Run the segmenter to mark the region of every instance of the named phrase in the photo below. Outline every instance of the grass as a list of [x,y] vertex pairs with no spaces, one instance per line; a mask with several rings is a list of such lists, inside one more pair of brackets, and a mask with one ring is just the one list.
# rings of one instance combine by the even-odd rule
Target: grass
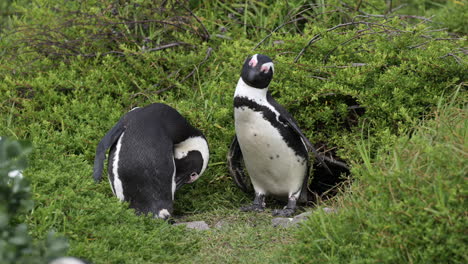
[[355,182],[335,200],[335,206],[339,207],[338,213],[330,215],[318,212],[306,222],[304,228],[297,233],[297,243],[292,247],[290,256],[298,263],[318,262],[333,263],[339,262],[354,263],[464,263],[468,260],[466,237],[464,233],[468,223],[466,215],[466,176],[468,172],[467,119],[466,94],[456,100],[440,106],[433,116],[415,129],[411,136],[402,137],[392,146],[373,159],[369,159],[367,141],[359,142],[361,156],[366,162],[354,165],[353,172]]
[[[16,220],[27,223],[31,236],[42,240],[51,229],[70,241],[69,255],[90,259],[95,263],[239,263],[324,262],[385,263],[406,262],[423,263],[465,260],[461,227],[466,227],[466,216],[459,214],[466,186],[459,179],[467,165],[459,158],[466,154],[466,134],[465,109],[454,103],[443,111],[441,101],[458,89],[463,102],[466,91],[466,55],[462,52],[467,37],[452,35],[460,30],[456,16],[446,17],[449,31],[432,31],[447,25],[400,19],[358,18],[356,12],[334,1],[327,6],[301,6],[303,1],[274,2],[244,1],[240,5],[217,1],[190,1],[191,7],[213,38],[204,42],[199,35],[181,30],[171,30],[158,24],[112,25],[117,21],[131,21],[149,18],[172,19],[169,12],[161,18],[151,1],[142,1],[142,5],[113,6],[115,1],[84,1],[82,10],[89,9],[89,13],[73,13],[76,2],[65,1],[59,9],[48,0],[33,0],[38,8],[28,8],[27,3],[21,3],[18,13],[24,16],[9,19],[13,31],[5,30],[0,39],[0,45],[4,48],[0,61],[0,135],[32,141],[34,147],[25,176],[30,181],[35,207]],[[293,114],[308,137],[353,166],[353,181],[336,199],[327,202],[327,206],[340,207],[337,214],[315,213],[305,225],[295,230],[277,229],[270,226],[270,211],[260,214],[240,213],[238,208],[253,199],[236,188],[229,176],[224,160],[233,133],[232,97],[242,62],[249,53],[266,53],[274,58],[276,71],[271,89],[273,96]],[[205,220],[212,228],[219,221],[227,222],[226,227],[200,232],[169,225],[162,221],[137,215],[113,196],[107,182],[95,184],[91,176],[95,147],[104,134],[127,110],[153,102],[163,102],[175,107],[207,136],[210,146],[210,161],[208,170],[196,183],[183,187],[176,195],[175,211],[179,221]],[[354,37],[363,32],[382,31],[382,27],[359,25],[326,32],[330,28],[354,18],[373,23],[383,23],[393,30]],[[37,31],[35,25],[50,25],[57,42],[46,49],[30,44],[27,39],[43,40],[43,31]],[[151,47],[179,40],[191,44],[153,52],[143,52],[141,46],[146,36]],[[364,1],[360,10],[372,14],[385,11],[387,7],[382,1]],[[303,11],[306,19],[282,26],[254,51],[253,47],[273,30]],[[308,48],[297,64],[293,62],[296,56],[315,34],[323,34],[322,38]],[[195,30],[203,31],[193,17],[178,8],[176,15],[184,14]],[[97,56],[56,55],[71,48],[75,51]],[[101,23],[113,22],[96,29],[88,20],[88,14]],[[64,27],[67,41],[55,34]],[[348,111],[351,106],[363,107],[360,113]],[[100,55],[111,50],[118,51],[117,55]],[[429,120],[416,130],[424,116]],[[69,21],[76,21],[73,27],[65,27]],[[212,54],[205,60],[208,48],[212,48]],[[269,209],[278,208],[279,204],[271,203]],[[117,15],[113,15],[111,6],[117,8]],[[439,104],[437,115],[430,115]],[[99,37],[97,43],[90,36]]]

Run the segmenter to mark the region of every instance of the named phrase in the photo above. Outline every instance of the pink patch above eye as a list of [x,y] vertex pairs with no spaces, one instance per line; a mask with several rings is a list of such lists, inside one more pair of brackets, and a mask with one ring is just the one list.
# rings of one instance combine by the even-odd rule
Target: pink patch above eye
[[257,64],[257,60],[253,59],[252,58],[249,62],[249,66],[255,67]]
[[268,73],[270,67],[266,66],[262,66],[260,71],[266,73]]

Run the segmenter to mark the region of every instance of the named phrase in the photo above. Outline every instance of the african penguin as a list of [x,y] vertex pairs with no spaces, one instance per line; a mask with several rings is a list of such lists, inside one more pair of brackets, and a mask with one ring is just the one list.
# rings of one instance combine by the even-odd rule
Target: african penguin
[[192,183],[200,177],[207,167],[209,156],[209,150],[207,141],[202,132],[194,127],[172,107],[161,103],[155,103],[142,108],[134,108],[122,117],[114,127],[108,131],[97,147],[94,166],[94,178],[98,183],[101,178],[106,152],[110,147],[108,162],[108,176],[112,191],[121,201],[128,201],[137,212],[145,214],[152,213],[159,218],[167,219],[172,215],[175,191],[186,183]]
[[309,173],[309,162],[308,147],[313,146],[300,130],[292,116],[280,105],[274,100],[268,90],[269,85],[274,73],[274,65],[271,59],[264,55],[256,54],[246,59],[243,66],[240,79],[237,84],[234,96],[234,113],[236,137],[231,148],[239,146],[245,165],[255,192],[255,198],[252,205],[242,207],[241,211],[263,211],[265,207],[265,196],[268,195],[279,198],[288,198],[287,207],[281,210],[274,210],[273,215],[290,216],[294,213],[297,201],[306,185]]

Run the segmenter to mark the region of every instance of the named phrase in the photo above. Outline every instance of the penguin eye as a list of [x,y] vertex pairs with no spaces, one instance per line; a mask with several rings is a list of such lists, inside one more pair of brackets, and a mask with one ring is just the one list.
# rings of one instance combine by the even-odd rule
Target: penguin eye
[[249,66],[253,67],[257,67],[256,66],[258,62],[258,59],[257,58],[258,54],[254,54],[256,55],[253,55],[249,62]]
[[256,66],[258,62],[257,63],[257,59],[256,61],[253,57],[249,62],[249,66],[254,67]]
[[272,62],[269,62],[267,63],[262,64],[262,65],[260,69],[260,71],[264,73],[268,73],[270,70],[271,69],[273,73],[274,69],[273,64]]
[[198,179],[199,178],[199,174],[195,172],[192,172],[189,179],[188,179],[186,183],[192,183]]

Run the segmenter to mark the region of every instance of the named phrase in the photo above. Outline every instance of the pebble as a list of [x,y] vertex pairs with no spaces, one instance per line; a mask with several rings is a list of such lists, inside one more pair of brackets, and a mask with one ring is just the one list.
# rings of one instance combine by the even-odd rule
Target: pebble
[[214,225],[214,228],[218,229],[222,229],[222,228],[226,227],[226,226],[228,223],[226,221],[222,220],[218,222]]
[[209,230],[210,228],[206,222],[204,221],[194,221],[192,222],[183,222],[174,224],[175,226],[182,225],[186,225],[186,228],[190,229],[201,230]]
[[[308,219],[308,217],[314,212],[312,211],[308,211],[303,213],[302,213],[292,218],[287,218],[281,217],[273,218],[271,221],[273,227],[280,227],[287,228],[293,226],[295,226],[304,221]],[[321,209],[326,213],[335,213],[337,210],[333,208],[325,207]]]

